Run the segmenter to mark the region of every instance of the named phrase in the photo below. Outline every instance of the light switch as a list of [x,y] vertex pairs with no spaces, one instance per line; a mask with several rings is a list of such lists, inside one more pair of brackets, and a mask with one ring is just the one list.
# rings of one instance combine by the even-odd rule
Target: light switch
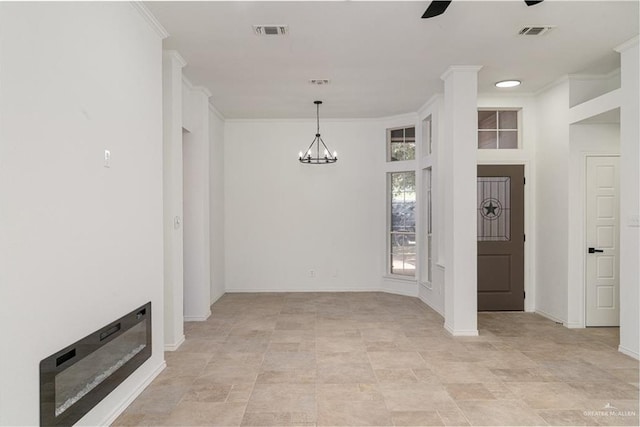
[[630,215],[628,219],[628,226],[631,227],[640,227],[640,215]]
[[110,168],[110,164],[111,154],[109,150],[105,149],[104,152],[104,167],[106,168]]

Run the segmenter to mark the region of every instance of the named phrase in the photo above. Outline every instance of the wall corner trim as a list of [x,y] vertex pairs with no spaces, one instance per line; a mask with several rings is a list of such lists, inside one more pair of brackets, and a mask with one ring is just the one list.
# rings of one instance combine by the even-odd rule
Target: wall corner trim
[[625,51],[638,45],[640,41],[640,35],[636,35],[635,37],[629,40],[614,48],[615,52],[621,53]]
[[178,340],[174,343],[169,344],[165,344],[164,348],[165,352],[170,351],[168,352],[176,351],[185,341],[185,336],[181,335]]
[[178,51],[174,50],[164,50],[163,53],[163,58],[168,59],[173,59],[178,63],[181,68],[186,66],[187,64],[186,60],[182,57]]
[[622,346],[623,345],[619,345],[618,350],[619,352],[631,357],[637,360],[640,360],[640,354],[637,352]]
[[131,393],[124,399],[121,402],[99,425],[105,426],[109,426],[115,422],[115,421],[125,410],[151,383],[166,367],[166,361],[163,360]]
[[148,24],[161,39],[168,38],[169,34],[163,26],[145,5],[142,1],[133,1],[129,3],[140,13],[140,14]]
[[209,310],[205,315],[201,316],[184,316],[184,320],[185,322],[202,321],[206,321],[211,315],[211,311]]

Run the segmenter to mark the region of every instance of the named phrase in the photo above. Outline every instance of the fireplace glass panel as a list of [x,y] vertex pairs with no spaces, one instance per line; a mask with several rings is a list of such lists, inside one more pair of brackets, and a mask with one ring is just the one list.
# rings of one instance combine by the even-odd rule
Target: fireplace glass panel
[[100,348],[55,376],[55,413],[56,417],[62,414],[75,403],[105,380],[111,375],[145,348],[147,344],[147,322],[140,322]]

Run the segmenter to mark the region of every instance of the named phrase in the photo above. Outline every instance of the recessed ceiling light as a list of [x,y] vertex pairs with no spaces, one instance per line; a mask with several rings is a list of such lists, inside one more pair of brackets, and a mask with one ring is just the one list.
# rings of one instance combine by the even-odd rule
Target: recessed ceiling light
[[518,80],[505,80],[495,83],[495,86],[499,88],[510,88],[518,86],[522,83]]

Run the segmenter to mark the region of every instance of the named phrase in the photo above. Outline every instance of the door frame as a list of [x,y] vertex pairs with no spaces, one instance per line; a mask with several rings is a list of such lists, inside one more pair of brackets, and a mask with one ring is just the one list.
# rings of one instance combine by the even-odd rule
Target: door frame
[[535,312],[535,270],[531,267],[535,265],[535,242],[536,240],[533,225],[535,222],[535,213],[531,208],[531,195],[535,193],[535,183],[534,170],[529,160],[517,159],[484,160],[478,159],[477,165],[520,165],[524,166],[524,173],[526,181],[524,188],[524,231],[526,236],[526,240],[524,244],[524,290],[526,295],[524,303],[524,312]]
[[[591,157],[615,157],[620,158],[620,153],[594,152],[582,152],[582,169],[580,174],[581,180],[581,200],[580,207],[582,211],[582,216],[581,233],[580,233],[582,253],[581,260],[581,270],[582,276],[581,285],[579,288],[579,295],[576,295],[579,299],[582,312],[580,318],[580,325],[571,325],[568,327],[586,328],[586,317],[587,313],[586,300],[587,274],[587,222],[587,159]],[[618,238],[621,230],[621,219],[619,216],[618,233]],[[619,194],[619,201],[623,195]],[[569,298],[572,298],[569,292]],[[618,244],[619,246],[619,237]]]

